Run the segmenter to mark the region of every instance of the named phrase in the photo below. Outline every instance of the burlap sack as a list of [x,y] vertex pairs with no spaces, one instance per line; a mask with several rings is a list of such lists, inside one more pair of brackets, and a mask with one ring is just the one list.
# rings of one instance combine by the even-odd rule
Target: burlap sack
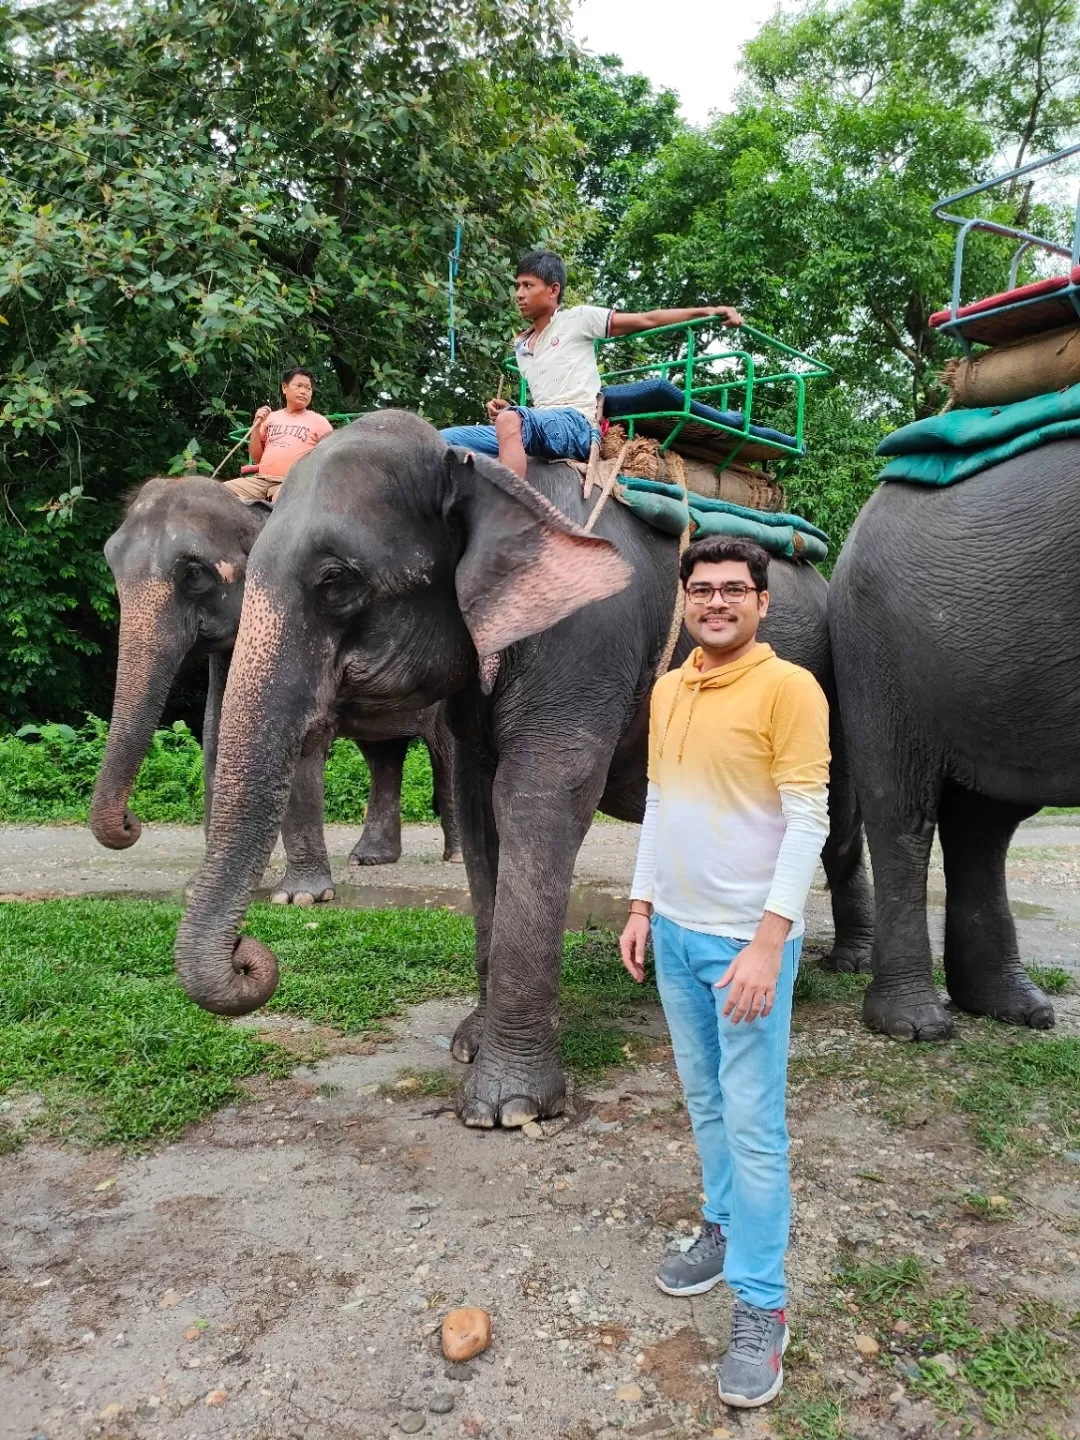
[[951,360],[946,366],[941,378],[950,388],[956,408],[977,408],[1014,403],[1080,383],[1080,325],[1072,325],[1060,329],[989,349],[971,359]]
[[[755,509],[778,512],[784,509],[785,499],[783,488],[764,471],[733,463],[718,472],[715,464],[680,453],[674,449],[661,450],[659,440],[647,437],[636,437],[626,448],[621,468],[623,474],[684,486],[695,493]],[[613,423],[605,434],[601,452],[603,459],[615,459],[627,443],[625,427]]]

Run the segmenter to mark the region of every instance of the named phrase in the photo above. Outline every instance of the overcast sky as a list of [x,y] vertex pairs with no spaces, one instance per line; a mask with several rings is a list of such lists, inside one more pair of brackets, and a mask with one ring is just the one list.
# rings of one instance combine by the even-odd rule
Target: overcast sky
[[705,121],[711,109],[728,109],[739,78],[736,68],[742,46],[779,7],[778,0],[580,0],[574,26],[577,40],[593,53],[620,55],[627,70],[646,74],[657,87],[664,86],[679,92],[684,118],[697,125]]

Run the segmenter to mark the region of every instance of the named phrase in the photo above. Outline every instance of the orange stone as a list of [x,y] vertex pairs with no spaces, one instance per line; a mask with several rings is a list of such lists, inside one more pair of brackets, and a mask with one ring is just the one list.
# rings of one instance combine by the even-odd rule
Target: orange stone
[[467,1361],[484,1351],[491,1344],[492,1334],[491,1318],[484,1309],[468,1307],[454,1310],[445,1317],[442,1328],[442,1350],[448,1360],[459,1363]]

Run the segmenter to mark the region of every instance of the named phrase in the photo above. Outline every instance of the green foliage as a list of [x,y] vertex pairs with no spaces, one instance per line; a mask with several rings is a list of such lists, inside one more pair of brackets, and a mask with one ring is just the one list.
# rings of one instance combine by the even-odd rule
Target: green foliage
[[[488,392],[502,347],[513,257],[539,238],[575,229],[577,140],[549,106],[551,60],[567,53],[556,0],[315,0],[299,9],[289,0],[247,1],[210,11],[196,0],[135,0],[122,8],[6,10],[0,22],[0,450],[0,628],[0,715],[16,725],[29,713],[71,716],[107,703],[109,668],[95,664],[114,605],[100,553],[124,491],[155,473],[211,466],[225,454],[227,431],[277,393],[278,374],[287,362],[307,362],[317,375],[316,403],[326,411],[404,404],[443,422],[472,414]],[[463,363],[448,373],[445,257],[461,218],[465,258],[456,297]]]
[[587,207],[587,224],[575,250],[576,266],[592,288],[594,273],[603,268],[606,251],[634,193],[647,180],[652,160],[683,126],[677,115],[678,96],[667,89],[655,94],[645,76],[625,73],[617,56],[571,56],[550,73],[552,105],[570,122],[582,146],[570,164],[578,190]]
[[[79,730],[63,724],[25,725],[14,735],[0,737],[0,823],[85,822],[109,732],[104,721],[91,716]],[[129,804],[133,812],[148,823],[200,824],[203,817],[203,757],[197,740],[182,720],[156,731],[137,777]],[[325,774],[325,818],[328,823],[360,823],[365,816],[371,778],[362,754],[351,741],[337,740],[332,747]],[[403,772],[401,814],[405,821],[433,820],[431,763],[424,744],[416,741],[408,751]]]
[[[41,1093],[46,1107],[37,1122],[44,1131],[104,1143],[139,1143],[177,1130],[236,1095],[236,1080],[256,1072],[286,1073],[296,1061],[249,1029],[212,1017],[186,999],[174,979],[172,949],[181,910],[175,905],[128,901],[60,901],[0,905],[0,1091]],[[314,922],[310,912],[266,905],[251,910],[246,929],[273,948],[281,960],[281,982],[269,1008],[352,1032],[378,1030],[383,1019],[425,999],[466,994],[475,986],[472,920],[447,910],[321,910]],[[624,973],[610,932],[567,935],[563,977],[566,1063],[580,1075],[596,1075],[608,1064],[626,1064],[625,1037],[612,1023],[641,1005],[641,991]]]
[[[939,409],[947,397],[937,375],[956,349],[927,323],[950,296],[955,231],[930,217],[933,202],[1006,168],[1002,159],[1028,159],[1064,144],[1080,124],[1080,30],[1076,0],[981,0],[959,6],[951,0],[812,0],[793,12],[779,11],[744,50],[745,81],[733,110],[701,130],[682,129],[655,155],[631,187],[621,219],[601,260],[600,294],[631,309],[666,304],[736,303],[755,325],[823,358],[836,369],[835,383],[810,385],[806,434],[811,454],[786,477],[791,503],[832,534],[834,556],[876,479],[874,447],[885,431]],[[1063,238],[1072,217],[1059,181],[997,192],[968,208]],[[1008,272],[1008,243],[977,235],[969,248],[964,300],[1003,289]]]
[[[949,294],[954,232],[929,218],[933,200],[1070,139],[1080,123],[1080,0],[814,0],[773,17],[744,51],[745,82],[732,112],[695,131],[677,121],[674,96],[568,45],[560,0],[310,0],[249,0],[209,10],[197,0],[133,0],[123,7],[30,7],[0,16],[0,565],[0,729],[44,713],[66,719],[108,708],[115,601],[100,551],[125,491],[155,472],[208,471],[224,456],[227,432],[275,393],[283,365],[304,361],[317,373],[316,403],[327,412],[398,403],[440,422],[473,418],[493,388],[512,318],[507,305],[512,262],[523,249],[549,242],[569,254],[574,292],[626,307],[733,301],[757,324],[834,365],[836,382],[811,388],[807,430],[811,456],[787,478],[792,504],[832,534],[835,554],[878,472],[872,451],[883,431],[939,408],[945,397],[938,372],[954,350],[927,323]],[[970,208],[1063,237],[1069,219],[1060,184],[1018,185]],[[1000,288],[1008,271],[1005,241],[974,237],[963,299]],[[457,306],[461,362],[448,371],[445,263],[459,218],[465,227]],[[1022,279],[1043,263],[1027,255]]]

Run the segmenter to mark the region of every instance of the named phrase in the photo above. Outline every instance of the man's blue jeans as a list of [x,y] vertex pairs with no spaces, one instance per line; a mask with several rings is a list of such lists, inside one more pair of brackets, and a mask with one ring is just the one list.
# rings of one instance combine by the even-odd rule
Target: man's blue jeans
[[[598,432],[581,412],[563,408],[543,409],[515,406],[511,408],[521,416],[523,448],[528,456],[548,460],[567,458],[588,461],[592,441]],[[474,450],[480,453],[498,457],[498,444],[494,425],[467,425],[447,428],[440,432],[448,444]]]
[[704,1217],[720,1226],[727,1240],[725,1280],[737,1296],[749,1304],[768,1309],[783,1309],[786,1296],[784,1265],[790,1226],[790,1186],[785,1100],[793,989],[803,937],[785,943],[773,1009],[767,1017],[734,1024],[721,1013],[729,992],[715,989],[716,983],[746,942],[688,930],[659,915],[652,916],[652,935],[658,984],[703,1171]]

